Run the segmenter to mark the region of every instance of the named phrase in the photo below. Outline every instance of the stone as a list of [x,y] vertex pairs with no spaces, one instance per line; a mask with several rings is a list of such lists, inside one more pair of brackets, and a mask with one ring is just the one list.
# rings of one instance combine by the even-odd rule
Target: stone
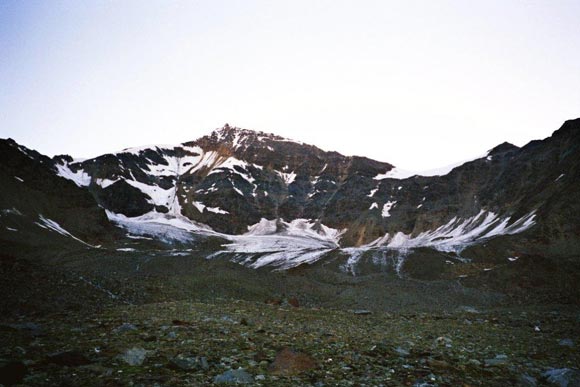
[[442,369],[446,369],[451,368],[451,365],[446,361],[442,360],[430,359],[428,362],[429,366],[433,368]]
[[145,349],[137,347],[129,349],[123,354],[120,357],[123,361],[132,366],[138,366],[142,364],[145,360],[147,355],[147,351]]
[[171,359],[170,364],[169,363],[170,368],[184,370],[188,371],[191,370],[208,369],[209,365],[205,357],[189,357],[181,354]]
[[9,361],[4,363],[0,363],[0,385],[4,385],[8,386],[18,384],[23,380],[26,375],[28,371],[26,366],[23,362],[19,361]]
[[373,313],[369,310],[364,310],[360,309],[362,310],[355,310],[352,312],[356,315],[369,315]]
[[557,369],[550,369],[541,375],[550,383],[554,384],[560,387],[580,387],[580,371],[575,369],[565,368],[561,368]]
[[282,304],[282,300],[278,298],[270,298],[265,300],[265,303],[270,305],[279,306]]
[[443,346],[449,348],[453,347],[452,346],[452,341],[450,338],[442,336],[435,338],[433,345],[435,347],[439,346]]
[[269,368],[272,373],[276,375],[293,375],[313,369],[318,365],[313,358],[306,354],[298,352],[288,348],[284,348],[283,350],[279,351]]
[[559,345],[562,346],[564,346],[572,348],[574,347],[574,343],[572,339],[566,338],[568,339],[563,339],[559,341]]
[[508,364],[508,358],[506,355],[500,354],[501,355],[496,355],[496,357],[491,359],[485,359],[483,364],[487,367],[497,367],[504,366]]
[[458,309],[467,313],[474,314],[478,314],[481,312],[475,308],[471,306],[462,306],[458,308]]
[[537,385],[537,380],[533,377],[527,374],[522,374],[519,378],[517,384],[518,387],[536,387]]
[[214,378],[214,384],[248,384],[254,382],[254,378],[247,372],[243,368],[239,368],[236,370],[229,370],[219,375]]
[[413,387],[437,387],[437,384],[434,384],[420,379],[414,382]]
[[406,350],[401,347],[396,347],[394,350],[395,353],[401,357],[406,357],[410,355],[409,351]]
[[134,325],[130,323],[123,323],[123,324],[116,328],[114,330],[115,333],[123,333],[131,331],[136,331],[137,329],[138,328]]
[[296,297],[292,297],[288,299],[288,304],[292,306],[293,307],[299,307],[299,304],[300,306],[298,299]]

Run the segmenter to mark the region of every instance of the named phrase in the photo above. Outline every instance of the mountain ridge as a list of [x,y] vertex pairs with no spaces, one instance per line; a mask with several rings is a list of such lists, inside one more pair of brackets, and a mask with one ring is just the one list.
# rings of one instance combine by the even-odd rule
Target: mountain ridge
[[[132,217],[140,217],[149,213],[182,216],[195,223],[206,224],[220,233],[243,234],[263,219],[281,219],[288,221],[307,219],[337,230],[346,230],[341,239],[341,246],[365,246],[381,240],[392,244],[396,235],[405,237],[409,243],[423,233],[430,235],[438,228],[445,226],[452,230],[485,224],[487,217],[492,220],[486,232],[498,232],[498,226],[503,224],[502,232],[518,229],[517,223],[528,224],[541,218],[542,232],[575,234],[550,218],[567,217],[558,205],[559,216],[553,216],[543,209],[552,194],[546,176],[554,173],[538,157],[547,157],[554,170],[560,168],[562,158],[573,173],[577,173],[576,163],[563,156],[566,152],[577,152],[580,119],[566,121],[552,136],[542,140],[534,140],[520,148],[508,143],[503,143],[491,149],[484,157],[467,162],[440,176],[411,176],[399,179],[388,175],[396,170],[392,164],[357,156],[346,156],[272,134],[233,127],[227,124],[198,139],[173,146],[151,146],[131,148],[85,160],[75,160],[67,155],[56,156],[51,159],[19,145],[12,140],[5,140],[31,158],[52,166],[56,173],[89,190],[99,205],[112,213]],[[574,177],[560,172],[554,179],[567,186]],[[561,144],[567,145],[568,149],[557,149]]]

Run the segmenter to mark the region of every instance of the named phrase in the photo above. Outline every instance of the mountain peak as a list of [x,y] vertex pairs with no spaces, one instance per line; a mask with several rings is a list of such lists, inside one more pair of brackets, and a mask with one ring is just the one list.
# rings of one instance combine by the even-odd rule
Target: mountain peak
[[223,127],[215,129],[210,135],[201,139],[204,139],[215,144],[230,146],[235,150],[241,147],[245,148],[251,144],[267,142],[291,142],[299,144],[303,144],[301,142],[282,137],[274,134],[249,129],[245,129],[225,123]]
[[500,144],[489,150],[487,154],[489,155],[493,155],[515,150],[519,149],[519,147],[515,145],[508,142],[504,142]]
[[[241,127],[232,126],[227,123],[225,123],[223,127],[216,129],[212,132],[212,136],[215,134],[218,138],[226,140],[231,137],[242,136],[247,137],[251,137],[255,136],[259,133],[253,130],[240,128]],[[261,135],[265,133],[259,132]]]

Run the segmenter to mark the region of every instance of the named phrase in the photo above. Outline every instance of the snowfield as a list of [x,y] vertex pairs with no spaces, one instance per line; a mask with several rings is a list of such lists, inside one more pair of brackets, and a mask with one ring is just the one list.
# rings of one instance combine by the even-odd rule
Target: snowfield
[[364,252],[371,250],[394,251],[397,257],[396,268],[400,269],[406,256],[415,248],[428,247],[444,252],[453,252],[459,254],[469,246],[500,235],[511,235],[525,231],[535,224],[535,215],[534,211],[510,223],[511,217],[501,217],[490,211],[481,210],[477,215],[465,219],[453,218],[447,223],[435,229],[422,232],[415,235],[398,232],[386,235],[364,246],[347,248],[342,248],[339,243],[342,236],[346,230],[338,230],[308,219],[296,219],[290,222],[262,219],[258,223],[248,227],[248,231],[240,236],[215,232],[209,226],[194,222],[185,217],[153,212],[137,217],[131,218],[107,211],[108,218],[128,231],[132,237],[153,237],[166,241],[193,242],[195,235],[219,237],[224,240],[221,250],[212,254],[207,258],[225,257],[252,268],[268,266],[278,269],[288,269],[304,263],[314,263],[331,251],[336,250],[349,257],[344,269],[354,274],[356,265]]

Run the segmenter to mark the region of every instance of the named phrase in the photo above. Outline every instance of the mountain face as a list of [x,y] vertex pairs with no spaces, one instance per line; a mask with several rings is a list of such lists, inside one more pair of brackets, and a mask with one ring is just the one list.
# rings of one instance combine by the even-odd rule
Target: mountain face
[[[69,156],[46,157],[11,140],[0,140],[0,270],[3,294],[23,294],[32,310],[55,305],[52,295],[58,288],[64,302],[57,305],[81,307],[95,298],[115,302],[153,302],[194,297],[235,296],[257,300],[290,293],[331,306],[339,304],[364,308],[401,308],[409,304],[425,308],[470,305],[494,305],[507,298],[516,302],[577,303],[580,296],[577,284],[580,265],[580,175],[580,119],[567,122],[549,138],[519,147],[505,143],[490,150],[486,155],[436,176],[422,176],[402,171],[389,164],[360,157],[348,157],[273,135],[225,126],[207,136],[180,145],[133,148],[87,160],[75,160]],[[0,311],[18,314],[21,296],[0,299]],[[85,298],[76,299],[80,288]]]
[[571,215],[578,206],[578,167],[580,120],[568,121],[547,140],[532,142],[521,148],[505,143],[489,151],[486,157],[467,162],[443,176],[416,176],[400,179],[393,165],[360,157],[348,157],[269,134],[226,126],[202,138],[176,146],[159,146],[135,148],[78,162],[65,155],[52,160],[57,173],[88,189],[99,205],[111,212],[132,218],[150,214],[185,217],[195,223],[207,225],[217,232],[240,235],[264,219],[290,221],[309,218],[315,228],[323,225],[343,232],[340,241],[341,246],[359,246],[371,243],[398,246],[419,246],[437,244],[471,232],[467,239],[504,234],[514,234],[534,227],[539,237],[558,239],[578,236],[578,221]]
[[[466,163],[440,176],[423,176],[406,173],[389,164],[362,157],[349,157],[270,134],[225,126],[200,139],[175,146],[154,146],[129,149],[81,161],[68,156],[45,157],[10,140],[2,140],[2,203],[4,218],[18,219],[15,211],[28,210],[34,222],[50,230],[67,233],[90,245],[111,236],[112,223],[118,225],[129,235],[151,237],[168,243],[189,245],[211,240],[210,257],[222,255],[251,267],[270,266],[288,268],[338,255],[348,260],[340,267],[354,273],[354,267],[369,254],[372,261],[392,261],[398,273],[408,252],[428,249],[462,259],[463,251],[479,251],[479,255],[491,254],[490,247],[482,253],[476,246],[503,246],[499,256],[519,251],[577,253],[580,236],[580,193],[579,189],[580,119],[567,122],[548,139],[532,142],[521,148],[505,143],[490,150],[486,156]],[[18,228],[7,223],[3,232]],[[505,247],[502,240],[511,240]]]
[[[71,162],[70,158],[62,157],[57,160],[56,166],[61,176],[73,179],[77,184],[88,187],[100,205],[113,212],[133,217],[152,212],[183,215],[196,222],[207,224],[216,231],[233,234],[243,233],[262,219],[312,219],[341,228],[348,228],[371,205],[361,201],[377,184],[373,177],[392,169],[391,165],[360,157],[346,157],[334,152],[325,152],[313,146],[301,144],[276,136],[226,126],[208,136],[174,147],[156,147],[131,149],[81,162]],[[375,219],[381,221],[380,211],[376,212]]]
[[16,241],[34,244],[50,243],[52,234],[55,233],[65,239],[72,238],[83,243],[87,246],[93,246],[113,239],[117,234],[116,228],[111,225],[104,211],[98,206],[90,192],[80,188],[72,182],[55,175],[54,160],[19,145],[11,140],[1,140],[0,148],[0,243],[6,241]]

